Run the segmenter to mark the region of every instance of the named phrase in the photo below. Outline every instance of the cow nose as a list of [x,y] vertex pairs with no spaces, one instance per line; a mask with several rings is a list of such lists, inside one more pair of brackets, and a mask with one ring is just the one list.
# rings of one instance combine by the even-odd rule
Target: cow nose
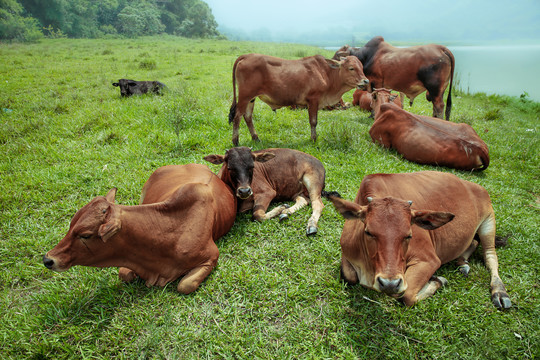
[[367,87],[369,83],[369,80],[367,79],[365,79],[360,82],[360,83],[357,87],[360,89],[364,89],[364,91]]
[[380,290],[385,293],[392,294],[398,293],[402,283],[402,278],[392,279],[387,279],[382,277],[378,277],[377,280],[378,281]]
[[249,187],[244,187],[242,188],[238,188],[237,191],[237,196],[242,199],[245,199],[252,195],[252,189]]
[[54,260],[47,258],[47,257],[45,254],[43,257],[43,262],[44,266],[48,268],[48,269],[52,269],[54,265]]

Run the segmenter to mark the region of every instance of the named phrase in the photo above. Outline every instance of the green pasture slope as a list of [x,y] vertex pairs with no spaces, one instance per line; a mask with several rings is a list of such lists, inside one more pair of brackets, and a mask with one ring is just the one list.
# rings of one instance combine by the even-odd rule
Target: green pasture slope
[[[95,196],[104,195],[112,187],[118,187],[117,203],[136,205],[143,183],[156,168],[167,164],[205,163],[203,155],[223,152],[232,146],[228,113],[232,97],[231,68],[239,54],[258,52],[291,59],[319,53],[331,57],[331,52],[301,45],[195,40],[167,37],[155,37],[136,40],[47,40],[34,45],[0,44],[0,310],[0,359],[470,359],[534,359],[540,354],[539,137],[540,104],[525,99],[467,94],[454,89],[452,121],[470,123],[490,147],[491,163],[486,172],[472,173],[410,163],[397,154],[374,145],[367,132],[373,120],[357,109],[319,112],[318,142],[310,142],[307,111],[282,109],[273,112],[258,100],[255,110],[255,125],[262,142],[252,142],[244,122],[240,129],[240,143],[254,148],[283,147],[298,149],[320,158],[327,170],[326,189],[339,191],[346,199],[354,199],[362,178],[369,173],[440,170],[480,184],[490,192],[497,218],[497,235],[510,235],[508,247],[498,249],[500,272],[514,306],[509,311],[497,311],[490,301],[489,274],[478,251],[472,258],[469,278],[464,278],[451,262],[437,272],[449,280],[449,285],[427,300],[407,309],[391,298],[368,289],[344,285],[339,276],[340,252],[339,239],[344,221],[326,200],[318,235],[307,238],[304,230],[312,208],[305,208],[283,223],[274,220],[263,223],[252,222],[249,215],[239,216],[231,232],[218,241],[220,256],[217,268],[194,294],[186,296],[176,293],[176,282],[164,288],[148,288],[141,282],[122,284],[115,269],[75,267],[64,273],[55,273],[42,266],[42,256],[63,237],[75,212]],[[146,96],[124,99],[111,83],[121,78],[163,81],[169,88],[165,96]],[[431,106],[421,95],[410,111],[431,115]]]

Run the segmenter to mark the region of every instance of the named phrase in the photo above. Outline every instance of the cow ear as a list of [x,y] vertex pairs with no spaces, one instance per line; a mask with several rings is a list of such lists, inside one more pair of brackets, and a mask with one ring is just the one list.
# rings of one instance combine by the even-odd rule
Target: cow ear
[[105,197],[108,202],[113,203],[115,202],[115,195],[116,197],[117,188],[115,187],[111,189],[110,189],[106,196]]
[[422,228],[428,230],[433,230],[438,228],[444,225],[449,222],[453,219],[455,215],[449,212],[422,211],[411,210],[412,217],[411,219],[412,223],[417,225]]
[[366,216],[367,206],[363,206],[354,202],[345,200],[334,196],[328,196],[328,198],[333,204],[337,211],[346,219],[359,219],[364,221]]
[[119,85],[119,83],[112,83],[113,86],[118,87]]
[[103,242],[106,242],[118,232],[121,228],[121,222],[118,216],[117,211],[115,206],[111,205],[106,211],[105,222],[100,226],[98,230],[98,234],[102,239]]
[[275,156],[275,154],[270,152],[265,152],[261,154],[253,154],[254,156],[254,161],[260,162],[263,163],[274,158]]
[[329,66],[334,69],[339,69],[341,65],[342,64],[338,61],[331,59],[325,59]]
[[212,155],[208,155],[203,158],[205,160],[213,164],[217,164],[215,165],[222,164],[225,160],[225,156],[221,155],[213,154]]

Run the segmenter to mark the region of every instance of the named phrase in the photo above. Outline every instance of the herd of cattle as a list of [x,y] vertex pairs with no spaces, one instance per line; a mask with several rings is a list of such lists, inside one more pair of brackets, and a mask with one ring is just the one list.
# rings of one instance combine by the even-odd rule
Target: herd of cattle
[[[142,278],[148,286],[162,286],[181,277],[176,290],[185,294],[193,293],[216,266],[219,252],[215,242],[232,228],[238,212],[252,211],[254,220],[262,221],[276,217],[281,220],[311,202],[313,211],[306,228],[306,235],[315,235],[324,205],[320,197],[326,197],[346,220],[341,235],[341,275],[348,283],[361,285],[387,294],[410,306],[432,295],[448,281],[434,274],[442,264],[455,260],[464,275],[470,271],[467,261],[478,245],[482,246],[485,263],[491,274],[491,300],[498,309],[511,308],[511,301],[498,274],[498,262],[495,250],[495,216],[488,193],[483,187],[448,173],[433,171],[399,174],[372,174],[363,178],[355,202],[342,199],[338,192],[325,192],[325,168],[315,157],[296,150],[275,148],[256,151],[238,146],[240,119],[244,118],[253,140],[259,139],[251,121],[256,97],[275,109],[286,106],[307,107],[311,129],[311,139],[316,141],[317,110],[342,102],[342,95],[354,88],[353,103],[371,111],[374,121],[369,133],[374,142],[397,150],[405,159],[422,164],[435,164],[463,170],[483,170],[489,166],[488,147],[469,125],[449,122],[454,62],[453,54],[444,46],[436,45],[396,48],[386,43],[382,37],[376,37],[361,48],[341,47],[331,60],[318,55],[296,60],[286,60],[266,55],[250,54],[240,56],[233,65],[233,101],[228,118],[233,124],[232,148],[224,154],[213,154],[203,157],[207,162],[223,165],[216,176],[206,165],[194,164],[165,166],[157,169],[144,184],[140,205],[126,206],[115,204],[116,189],[112,188],[105,197],[96,197],[76,213],[64,238],[43,257],[44,266],[55,271],[64,271],[75,265],[103,267],[119,267],[119,276],[124,282]],[[151,92],[160,93],[165,85],[155,81],[144,82],[122,79],[112,85],[120,87],[122,96]],[[402,108],[403,93],[412,101],[425,90],[428,101],[433,102],[433,117],[415,115]],[[280,205],[267,212],[271,201],[295,201],[294,206]],[[444,110],[443,95],[449,84],[445,120],[441,120]],[[399,97],[386,88],[399,91]]]

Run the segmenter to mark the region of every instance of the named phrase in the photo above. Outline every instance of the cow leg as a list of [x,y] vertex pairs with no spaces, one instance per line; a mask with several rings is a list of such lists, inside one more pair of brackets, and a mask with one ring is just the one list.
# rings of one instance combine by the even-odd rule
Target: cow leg
[[471,244],[467,250],[461,255],[458,257],[456,261],[458,266],[459,271],[465,276],[467,276],[470,270],[470,268],[468,264],[468,259],[476,249],[478,245],[478,241],[474,240],[473,240]]
[[[263,221],[268,219],[266,212],[271,202],[276,196],[275,190],[269,188],[261,191],[254,195],[253,215],[253,219],[257,221]],[[274,215],[275,216],[278,214]]]
[[[294,205],[290,207],[285,209],[281,212],[280,219],[281,220],[283,220],[288,217],[288,215],[292,214],[300,209],[304,207],[309,203],[308,199],[304,196],[303,195],[299,195],[294,199],[295,203]],[[309,231],[309,222],[308,224],[308,233]],[[316,233],[316,228],[315,231]]]
[[317,121],[318,106],[318,102],[309,102],[308,105],[308,109],[309,119],[311,130],[311,140],[315,142],[317,139],[317,135],[316,131]]
[[442,96],[440,96],[432,100],[433,104],[433,117],[443,119],[444,109],[444,102]]
[[121,280],[125,282],[130,282],[138,278],[138,275],[132,270],[128,268],[124,267],[119,267],[119,271],[118,275]]
[[483,221],[478,230],[478,233],[484,253],[484,261],[491,274],[491,280],[490,284],[491,288],[491,296],[494,306],[500,309],[511,308],[511,301],[506,291],[503,283],[498,274],[498,260],[495,248],[495,219],[492,213],[487,219]]
[[415,304],[419,301],[423,300],[432,295],[442,286],[446,284],[446,282],[444,278],[433,277],[433,275],[440,266],[441,262],[434,252],[434,251],[427,255],[425,259],[418,259],[418,262],[414,265],[407,267],[405,274],[405,280],[407,284],[407,288],[401,299],[407,307]]
[[192,269],[184,275],[184,276],[180,281],[177,287],[177,291],[184,294],[189,294],[196,290],[204,280],[212,271],[215,267],[219,256],[219,252],[217,247],[213,241],[208,245],[211,246],[211,258],[205,263],[197,267]]
[[244,115],[244,119],[249,130],[253,141],[259,141],[258,135],[255,131],[252,119],[253,111],[254,109],[255,99],[252,99],[247,105]]

